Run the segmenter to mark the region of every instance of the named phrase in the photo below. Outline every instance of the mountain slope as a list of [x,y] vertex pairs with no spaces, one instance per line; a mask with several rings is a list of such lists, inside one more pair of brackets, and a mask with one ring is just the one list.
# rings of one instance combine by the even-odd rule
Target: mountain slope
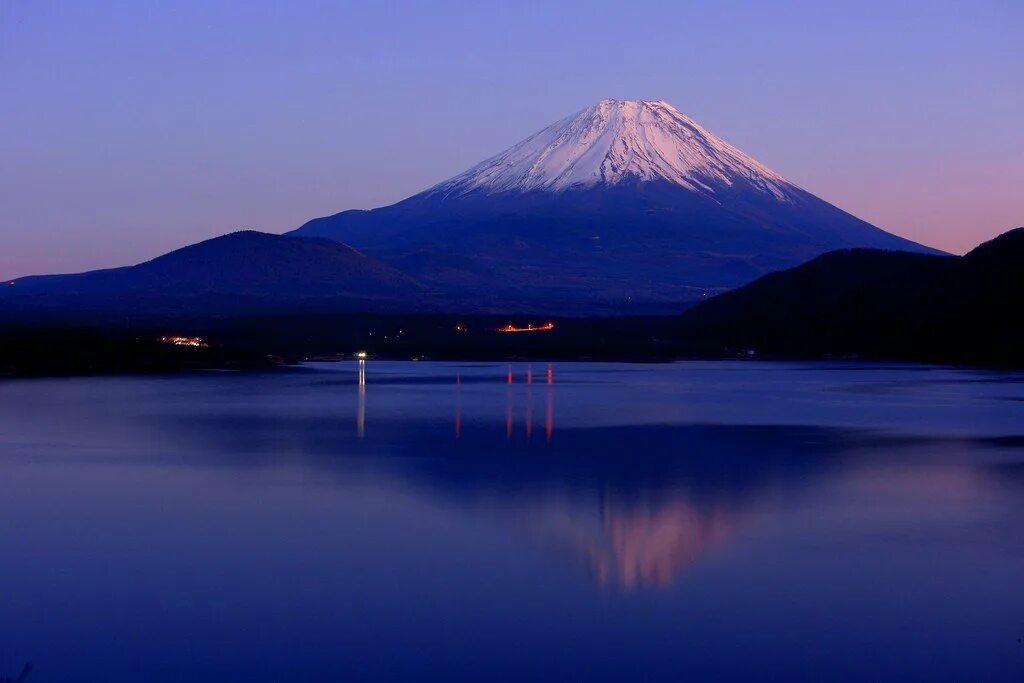
[[677,335],[688,352],[730,354],[749,349],[760,353],[798,356],[843,355],[947,361],[1024,363],[1024,322],[1018,312],[1024,308],[1024,228],[1018,228],[982,245],[963,257],[924,255],[860,249],[828,253],[798,267],[770,275],[701,304],[682,314]]
[[606,100],[558,122],[467,171],[395,205],[369,211],[348,211],[309,222],[291,234],[340,239],[447,293],[455,300],[479,301],[479,292],[488,291],[487,303],[492,308],[584,313],[667,312],[834,249],[862,247],[928,252],[932,250],[882,231],[815,197],[717,137],[664,102]]
[[150,302],[164,307],[192,305],[199,312],[243,305],[262,307],[282,303],[301,306],[305,302],[326,300],[387,302],[393,300],[407,301],[424,289],[419,283],[388,266],[367,257],[345,244],[318,238],[293,238],[251,231],[240,231],[188,246],[134,266],[69,275],[36,276],[18,279],[0,287],[0,308],[11,310],[33,308],[111,310],[128,310],[144,314],[143,304]]

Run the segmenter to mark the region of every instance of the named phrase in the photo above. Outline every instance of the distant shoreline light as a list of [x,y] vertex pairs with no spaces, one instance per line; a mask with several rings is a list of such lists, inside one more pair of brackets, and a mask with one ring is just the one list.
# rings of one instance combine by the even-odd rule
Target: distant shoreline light
[[555,326],[554,323],[550,321],[542,325],[536,326],[529,324],[524,327],[517,327],[511,324],[506,325],[497,329],[498,332],[503,333],[537,332],[543,332],[552,330]]
[[201,337],[191,337],[170,335],[172,336],[163,336],[159,337],[159,341],[163,343],[179,346],[200,347],[208,347],[208,343]]

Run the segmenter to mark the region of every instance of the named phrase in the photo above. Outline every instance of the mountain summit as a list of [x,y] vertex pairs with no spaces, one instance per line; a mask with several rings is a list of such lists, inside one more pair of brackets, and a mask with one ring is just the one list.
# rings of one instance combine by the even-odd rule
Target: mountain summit
[[438,305],[458,309],[588,314],[670,312],[753,280],[770,271],[789,268],[830,250],[858,247],[927,252],[932,250],[878,229],[807,192],[712,133],[664,101],[606,100],[570,115],[462,173],[394,205],[368,211],[353,210],[310,221],[291,234],[340,240],[426,284]]
[[780,200],[795,199],[791,184],[778,174],[711,133],[664,101],[623,101],[606,99],[543,129],[507,150],[428,190],[428,194],[458,196],[473,192],[485,193],[574,190],[629,182],[666,181],[694,191],[714,193],[716,187],[743,182]]

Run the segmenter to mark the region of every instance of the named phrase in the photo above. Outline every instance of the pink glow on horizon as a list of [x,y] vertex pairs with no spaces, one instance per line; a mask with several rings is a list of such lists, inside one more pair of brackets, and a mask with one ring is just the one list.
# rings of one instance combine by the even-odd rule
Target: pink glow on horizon
[[953,162],[908,168],[881,168],[876,174],[837,171],[834,177],[819,177],[809,190],[845,210],[881,228],[912,240],[956,254],[966,253],[981,243],[1024,224],[1024,164],[958,164]]

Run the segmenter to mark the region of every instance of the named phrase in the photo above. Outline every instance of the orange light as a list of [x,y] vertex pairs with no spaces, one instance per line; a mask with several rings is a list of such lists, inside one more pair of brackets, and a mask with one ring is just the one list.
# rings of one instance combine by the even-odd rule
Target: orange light
[[162,336],[157,340],[164,343],[180,346],[199,347],[207,347],[208,345],[204,339],[200,337],[190,337],[171,335],[173,336]]
[[536,332],[550,331],[555,327],[554,323],[550,321],[542,325],[536,326],[529,324],[525,327],[517,327],[511,324],[506,325],[497,329],[498,332],[503,333]]

